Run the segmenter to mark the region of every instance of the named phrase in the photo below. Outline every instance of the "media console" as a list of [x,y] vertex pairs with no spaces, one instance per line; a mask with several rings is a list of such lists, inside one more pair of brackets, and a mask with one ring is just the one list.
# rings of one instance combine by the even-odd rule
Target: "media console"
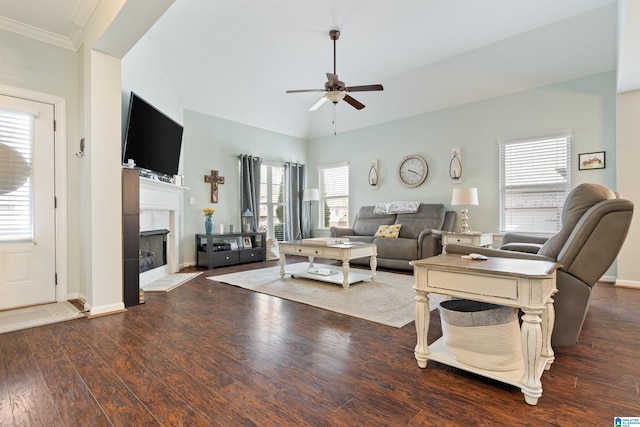
[[196,262],[196,266],[201,266],[200,260],[201,256],[206,257],[206,267],[209,269],[231,265],[262,261],[266,261],[266,233],[256,232],[243,232],[241,233],[231,233],[199,234],[195,234]]

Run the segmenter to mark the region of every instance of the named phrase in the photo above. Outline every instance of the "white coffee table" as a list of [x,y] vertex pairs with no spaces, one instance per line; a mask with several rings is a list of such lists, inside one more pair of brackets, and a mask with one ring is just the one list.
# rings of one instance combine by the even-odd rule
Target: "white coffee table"
[[[315,280],[339,284],[348,289],[350,284],[376,277],[377,259],[377,246],[372,243],[353,242],[331,245],[314,245],[300,241],[279,242],[280,262],[280,274],[283,279],[286,273],[296,277],[302,277]],[[286,254],[291,255],[308,256],[309,264],[307,270],[291,272],[286,271]],[[370,275],[351,271],[349,261],[353,259],[370,257]],[[318,267],[314,265],[314,258],[332,259],[342,261],[341,271],[332,271],[329,266]]]

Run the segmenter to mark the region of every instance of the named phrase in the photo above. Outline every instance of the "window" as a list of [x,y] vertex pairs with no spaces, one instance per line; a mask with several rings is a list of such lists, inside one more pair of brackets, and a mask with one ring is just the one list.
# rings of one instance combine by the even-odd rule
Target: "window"
[[261,167],[260,200],[260,216],[258,220],[258,227],[263,226],[267,228],[267,236],[278,241],[284,241],[284,233],[285,219],[284,214],[285,200],[284,196],[285,182],[284,165],[274,162],[263,161]]
[[320,195],[320,210],[321,226],[326,227],[335,226],[348,227],[349,217],[349,166],[347,162],[335,165],[323,166],[319,167]]
[[12,111],[0,110],[0,172],[0,225],[0,240],[27,240],[32,239],[33,231],[31,176],[31,170],[33,147],[34,119],[32,115]]
[[500,156],[500,202],[501,206],[500,231],[505,232],[523,232],[547,234],[553,234],[560,230],[562,208],[566,197],[570,189],[570,132],[565,132],[537,137],[503,140],[499,140]]

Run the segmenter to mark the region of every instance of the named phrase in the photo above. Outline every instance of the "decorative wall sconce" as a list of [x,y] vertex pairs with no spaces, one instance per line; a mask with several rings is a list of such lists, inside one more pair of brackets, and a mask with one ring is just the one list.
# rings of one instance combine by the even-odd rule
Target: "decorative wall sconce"
[[373,160],[370,162],[370,166],[368,174],[368,182],[369,186],[373,189],[378,189],[379,187],[379,165],[378,160]]
[[452,150],[452,156],[449,167],[449,174],[451,179],[453,183],[460,183],[461,181],[462,173],[461,148],[456,148]]

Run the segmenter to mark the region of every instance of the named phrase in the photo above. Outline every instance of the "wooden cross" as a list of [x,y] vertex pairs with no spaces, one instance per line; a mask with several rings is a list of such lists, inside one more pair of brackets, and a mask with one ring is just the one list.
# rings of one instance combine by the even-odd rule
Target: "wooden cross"
[[225,178],[218,175],[218,170],[211,170],[211,175],[204,175],[204,181],[211,184],[211,203],[218,203],[218,184],[224,184]]

